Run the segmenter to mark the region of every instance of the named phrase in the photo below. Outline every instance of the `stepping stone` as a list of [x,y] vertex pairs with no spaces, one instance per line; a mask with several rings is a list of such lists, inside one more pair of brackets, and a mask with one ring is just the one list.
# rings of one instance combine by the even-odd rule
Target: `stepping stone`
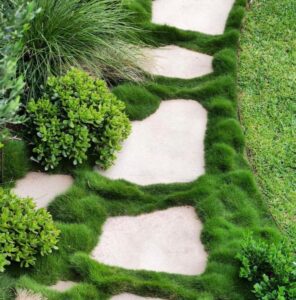
[[98,169],[99,173],[111,179],[124,179],[142,185],[160,183],[189,182],[194,180],[205,173],[204,148],[204,139],[206,130],[207,118],[207,112],[198,102],[191,100],[170,100],[161,102],[159,109],[152,115],[141,121],[136,121],[132,122],[132,132],[128,139],[123,143],[123,149],[118,153],[116,162],[112,167],[105,171]]
[[159,298],[152,298],[142,297],[135,295],[127,293],[123,293],[125,294],[116,295],[118,296],[114,296],[109,300],[140,300],[144,299],[149,300],[163,300]]
[[98,244],[90,255],[96,260],[105,264],[135,270],[145,270],[161,272],[174,273],[186,275],[195,275],[203,273],[206,267],[207,255],[200,239],[202,224],[197,217],[194,208],[189,206],[182,206],[137,216],[124,216],[108,218],[103,227],[103,231]]
[[62,292],[66,291],[70,289],[78,284],[77,282],[69,281],[59,281],[54,285],[50,286],[50,288],[57,291]]
[[147,72],[154,75],[159,75],[168,77],[172,77],[185,79],[189,79],[202,76],[213,72],[212,61],[213,57],[208,55],[192,51],[187,49],[172,45],[151,49],[144,49],[144,56],[145,60],[141,63],[141,67]]
[[152,8],[152,22],[157,24],[173,26],[181,29],[201,32],[207,34],[214,35],[223,34],[228,16],[235,1],[236,0],[154,0]]
[[[15,300],[48,300],[40,294],[35,293],[29,290],[23,289],[17,289],[17,291],[16,295]],[[3,299],[2,296],[1,299]]]
[[31,197],[35,202],[37,208],[43,208],[47,206],[55,197],[62,193],[66,192],[73,182],[73,178],[68,175],[50,175],[45,173],[39,172],[29,172],[24,178],[17,181],[15,187],[13,191],[17,196],[22,197]]

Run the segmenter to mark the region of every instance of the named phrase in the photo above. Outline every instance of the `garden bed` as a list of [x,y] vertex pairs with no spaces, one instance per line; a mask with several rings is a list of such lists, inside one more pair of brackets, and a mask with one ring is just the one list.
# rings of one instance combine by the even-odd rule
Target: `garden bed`
[[[237,115],[236,64],[240,25],[245,12],[246,0],[220,1],[219,6],[205,5],[205,1],[188,2],[188,7],[179,7],[174,1],[168,10],[160,9],[162,5],[171,5],[163,0],[131,0],[123,3],[134,14],[129,17],[142,28],[146,30],[144,40],[153,47],[150,51],[173,50],[171,54],[162,55],[157,64],[165,64],[164,71],[145,70],[155,74],[154,78],[147,76],[139,83],[127,78],[109,84],[118,101],[102,88],[121,119],[123,110],[119,101],[124,101],[131,126],[131,135],[127,138],[112,167],[105,171],[94,170],[94,157],[100,149],[88,160],[79,166],[59,166],[55,172],[70,173],[65,186],[61,180],[55,187],[54,175],[37,175],[45,178],[43,185],[33,180],[29,195],[46,201],[47,209],[53,217],[54,223],[60,231],[59,249],[46,256],[38,257],[36,264],[28,269],[22,269],[16,264],[9,265],[3,277],[3,288],[9,289],[11,284],[43,295],[50,300],[77,299],[178,299],[186,300],[205,299],[254,299],[250,284],[239,277],[240,265],[237,257],[248,233],[252,232],[254,238],[271,243],[280,242],[281,236],[260,195],[251,170],[244,157],[245,140]],[[74,82],[84,87],[91,86],[98,95],[100,83],[87,78],[86,84],[79,80]],[[29,161],[28,150],[24,146],[18,154]],[[174,59],[169,56],[178,53],[182,56],[174,69]],[[38,169],[35,165],[23,163],[24,169]],[[48,198],[42,196],[41,190],[51,189]],[[16,182],[16,191],[25,182],[26,178]],[[206,20],[195,22],[204,10]],[[168,14],[174,9],[173,13],[182,17],[174,19]],[[65,189],[58,189],[56,198],[55,189],[61,184]],[[204,4],[203,10],[198,11],[198,4]],[[61,78],[71,82],[73,76]],[[80,72],[75,78],[86,78]],[[124,118],[125,130],[129,129]],[[59,109],[67,105],[65,100]],[[160,19],[159,8],[164,17]],[[52,86],[59,84],[57,78]],[[37,196],[32,192],[39,189]],[[183,69],[177,67],[182,62]],[[221,4],[223,11],[218,10]]]

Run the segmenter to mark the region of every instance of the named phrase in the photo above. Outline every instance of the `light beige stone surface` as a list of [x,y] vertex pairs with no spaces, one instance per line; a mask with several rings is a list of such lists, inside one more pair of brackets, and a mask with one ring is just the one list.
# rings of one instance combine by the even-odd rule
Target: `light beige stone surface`
[[175,273],[187,275],[195,275],[203,273],[206,267],[207,255],[200,239],[202,225],[197,216],[193,207],[187,206],[182,206],[137,216],[125,216],[108,218],[103,227],[103,231],[98,244],[90,255],[96,260],[105,264],[135,270],[146,270],[171,273]]
[[14,193],[20,197],[31,197],[35,201],[37,208],[41,208],[45,207],[57,196],[67,191],[68,188],[72,185],[73,181],[72,177],[68,175],[50,175],[45,173],[39,172],[29,172],[25,177],[17,181],[14,189]]
[[204,151],[204,139],[206,130],[207,118],[207,112],[197,101],[189,100],[170,100],[162,102],[159,108],[155,113],[144,120],[132,122],[132,132],[128,139],[124,142],[122,150],[119,153],[114,165],[106,171],[97,170],[103,175],[112,179],[124,179],[138,184],[145,185],[157,183],[189,182],[204,174],[205,170]]
[[40,294],[35,293],[29,290],[23,289],[17,289],[17,292],[15,300],[48,300]]
[[212,35],[223,34],[228,16],[235,0],[154,0],[152,10],[152,22],[158,24],[164,24],[187,30],[197,31]]
[[176,46],[172,45],[163,47],[148,49],[144,49],[144,59],[141,65],[145,71],[154,75],[159,75],[169,77],[173,77],[185,79],[189,79],[202,76],[213,72],[212,63],[213,57],[205,54],[200,53]]
[[110,300],[143,300],[141,299],[150,300],[163,300],[159,298],[142,297],[135,295],[127,293],[122,293],[124,294],[117,295],[112,297]]
[[62,292],[66,291],[70,289],[76,285],[77,285],[77,282],[69,281],[59,281],[54,285],[50,286],[50,288],[60,292]]

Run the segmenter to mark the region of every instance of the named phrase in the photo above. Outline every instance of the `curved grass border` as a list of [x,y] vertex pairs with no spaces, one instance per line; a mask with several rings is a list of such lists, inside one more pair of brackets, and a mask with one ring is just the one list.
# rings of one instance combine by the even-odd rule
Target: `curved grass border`
[[[219,299],[253,299],[249,286],[238,278],[239,266],[235,258],[244,235],[251,230],[259,238],[270,240],[279,240],[279,234],[262,201],[252,174],[243,156],[244,148],[244,137],[237,118],[236,71],[236,53],[238,42],[240,25],[243,18],[246,0],[237,0],[229,16],[224,34],[220,36],[209,36],[199,33],[180,30],[167,26],[154,25],[149,22],[151,11],[151,0],[130,0],[126,5],[136,12],[135,22],[141,21],[143,27],[147,29],[147,40],[155,45],[173,44],[214,55],[214,73],[200,78],[189,80],[171,79],[160,77],[141,86],[130,83],[126,83],[114,88],[114,92],[127,103],[128,112],[131,119],[143,119],[155,111],[161,101],[177,98],[196,100],[208,110],[208,124],[205,143],[206,153],[206,174],[192,183],[147,186],[143,187],[121,180],[112,181],[99,175],[87,167],[72,171],[76,181],[68,193],[60,196],[48,207],[62,232],[59,251],[50,256],[39,259],[35,267],[29,270],[21,270],[13,265],[7,272],[13,276],[20,277],[18,285],[43,294],[51,300],[74,299],[107,299],[113,295],[123,292],[129,292],[145,296],[150,296],[168,299],[202,299],[206,300]],[[88,255],[96,244],[101,231],[102,225],[108,216],[125,215],[134,215],[180,205],[193,205],[204,224],[202,240],[209,254],[207,268],[204,274],[197,276],[187,276],[145,271],[132,271],[104,265],[92,260]],[[69,280],[76,280],[80,283],[70,290],[61,294],[46,287],[60,279]]]

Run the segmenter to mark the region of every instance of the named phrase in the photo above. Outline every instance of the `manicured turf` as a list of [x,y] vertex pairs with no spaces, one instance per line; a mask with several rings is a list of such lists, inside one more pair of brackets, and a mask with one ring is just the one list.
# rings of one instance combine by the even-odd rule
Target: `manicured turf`
[[296,164],[295,145],[295,121],[296,105],[295,101],[296,67],[296,2],[292,0],[262,0],[254,2],[245,20],[240,42],[241,46],[239,68],[239,102],[241,122],[246,139],[246,150],[247,157],[253,169],[263,197],[280,228],[290,237],[291,241],[296,241],[296,191],[295,168]]
[[[35,267],[28,270],[21,270],[16,266],[11,266],[7,273],[20,279],[17,285],[42,293],[51,300],[72,299],[107,299],[114,295],[125,292],[167,299],[198,300],[227,300],[254,299],[249,286],[239,278],[239,264],[235,257],[240,248],[241,242],[246,233],[253,231],[256,237],[276,242],[280,235],[262,200],[255,183],[254,177],[243,156],[245,140],[237,117],[236,58],[240,23],[244,13],[245,0],[237,0],[229,17],[225,34],[220,36],[208,36],[203,34],[180,30],[166,26],[150,25],[151,0],[131,0],[125,2],[129,8],[136,12],[135,21],[141,21],[144,28],[152,30],[147,35],[147,40],[154,44],[166,44],[173,43],[191,49],[195,49],[214,56],[214,73],[200,78],[190,80],[170,79],[158,77],[141,85],[126,83],[114,88],[114,92],[127,103],[130,119],[142,119],[155,111],[161,100],[176,99],[189,99],[199,101],[208,111],[208,125],[205,142],[206,158],[206,175],[191,183],[181,184],[157,185],[142,187],[123,181],[112,181],[97,174],[87,167],[71,171],[75,179],[74,185],[67,194],[60,196],[50,205],[49,209],[62,232],[58,250],[52,255],[39,259]],[[197,213],[204,225],[202,240],[209,254],[206,272],[199,276],[186,276],[144,271],[132,271],[103,265],[92,260],[88,255],[97,243],[102,225],[108,216],[133,215],[181,205],[190,205],[195,207]],[[81,283],[65,293],[59,293],[48,289],[47,285],[54,284],[58,280],[76,280]]]

